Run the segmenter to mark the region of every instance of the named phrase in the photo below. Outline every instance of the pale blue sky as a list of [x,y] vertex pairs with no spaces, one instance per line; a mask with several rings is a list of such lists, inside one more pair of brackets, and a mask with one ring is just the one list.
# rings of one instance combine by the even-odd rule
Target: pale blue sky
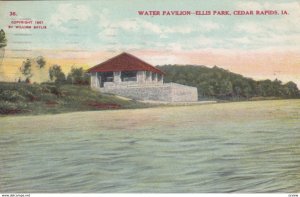
[[[151,49],[187,50],[202,49],[234,49],[243,50],[247,49],[278,48],[299,49],[299,39],[300,28],[297,24],[299,20],[299,1],[294,0],[268,1],[196,0],[130,0],[126,1],[116,0],[104,0],[100,1],[66,1],[0,2],[0,10],[1,16],[0,27],[5,29],[8,35],[9,41],[14,40],[12,36],[13,30],[6,29],[11,18],[8,11],[16,11],[19,17],[28,17],[38,20],[44,20],[48,30],[29,30],[33,34],[31,48],[60,49],[70,48],[94,50]],[[291,15],[285,16],[196,16],[141,16],[137,15],[138,10],[208,10],[251,10],[249,9],[272,10],[286,9]],[[17,48],[14,44],[9,42],[8,48]]]
[[[188,64],[212,66],[217,65],[235,72],[257,79],[278,78],[286,82],[290,80],[296,81],[300,87],[300,0],[148,0],[100,0],[98,1],[0,1],[0,28],[4,29],[7,34],[8,42],[2,72],[6,74],[11,81],[17,75],[19,66],[24,59],[43,55],[49,63],[59,63],[67,70],[73,65],[83,65],[90,67],[124,51],[131,53],[154,65],[161,64]],[[227,16],[141,16],[137,14],[139,10],[157,11],[172,10],[202,11],[225,10],[233,11],[238,10],[275,10],[280,11],[285,10],[290,14],[286,15],[239,16],[235,15]],[[41,30],[30,30],[8,29],[8,25],[14,17],[9,16],[9,11],[14,11],[19,15],[15,18],[30,18],[34,20],[43,20],[48,29]],[[21,33],[31,34],[31,36],[17,36]],[[24,49],[29,51],[15,51],[19,49]]]

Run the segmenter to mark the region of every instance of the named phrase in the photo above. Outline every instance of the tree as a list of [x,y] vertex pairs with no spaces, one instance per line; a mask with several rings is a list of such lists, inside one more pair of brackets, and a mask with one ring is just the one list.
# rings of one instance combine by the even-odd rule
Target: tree
[[26,82],[30,82],[30,78],[34,75],[31,73],[31,63],[30,59],[26,59],[26,61],[23,61],[23,63],[21,67],[20,68],[21,73],[24,75]]
[[0,65],[2,65],[2,61],[4,56],[5,51],[4,46],[5,48],[7,44],[7,40],[6,38],[5,33],[2,28],[0,31]]
[[283,86],[286,87],[287,91],[287,96],[290,97],[295,97],[299,96],[299,90],[297,86],[298,85],[293,82],[291,81],[287,83]]
[[223,79],[220,85],[220,94],[223,96],[232,96],[233,92],[233,87],[231,81],[227,80],[224,79],[224,81]]
[[0,48],[2,48],[6,47],[7,43],[7,41],[4,30],[2,28],[0,31]]
[[76,68],[72,67],[70,73],[68,73],[67,79],[68,83],[75,84],[88,84],[89,82],[89,80],[84,71],[82,67],[78,68]]
[[60,65],[53,65],[53,66],[49,68],[49,74],[50,80],[55,82],[56,83],[64,83],[66,79],[65,78],[65,74],[62,72],[61,67]]
[[36,63],[37,63],[39,68],[43,68],[46,64],[46,62],[43,56],[38,56],[36,59]]
[[44,67],[46,63],[45,59],[41,56],[38,56],[36,59],[32,58],[31,59],[27,58],[25,62],[24,60],[23,63],[21,67],[20,66],[20,71],[25,78],[25,82],[30,82],[30,78],[32,77],[35,70],[34,69],[32,66],[33,65],[35,65],[35,62],[40,69]]
[[221,99],[248,99],[252,97],[270,97],[293,98],[300,98],[300,93],[297,86],[294,82],[290,82],[286,84],[282,84],[280,80],[276,79],[273,81],[269,80],[256,81],[250,78],[243,77],[242,75],[231,72],[215,66],[213,68],[209,68],[204,66],[180,65],[167,65],[163,66],[159,66],[159,68],[168,74],[164,78],[164,82],[174,82],[197,87],[199,95],[206,97],[213,97]]

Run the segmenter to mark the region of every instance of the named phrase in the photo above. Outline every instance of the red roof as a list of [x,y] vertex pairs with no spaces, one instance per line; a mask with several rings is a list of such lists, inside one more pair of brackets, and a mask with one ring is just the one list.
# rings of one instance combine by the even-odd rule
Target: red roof
[[165,73],[151,65],[130,54],[124,52],[108,60],[93,67],[87,70],[91,73],[94,72],[104,72],[123,71],[150,71],[156,73],[162,74],[164,75]]

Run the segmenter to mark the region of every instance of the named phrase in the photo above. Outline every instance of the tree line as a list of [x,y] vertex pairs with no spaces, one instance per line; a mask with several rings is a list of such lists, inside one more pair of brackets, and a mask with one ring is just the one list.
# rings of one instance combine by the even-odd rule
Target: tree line
[[[70,72],[66,76],[63,72],[60,65],[55,64],[50,67],[48,72],[49,74],[50,81],[58,84],[65,83],[75,84],[88,85],[89,83],[89,78],[82,67],[78,68],[72,67]],[[34,63],[38,66],[39,69],[44,69],[46,62],[45,58],[43,56],[39,56],[35,58],[29,58],[24,61],[23,62],[19,69],[21,74],[24,76],[25,80],[23,80],[27,83],[30,83],[30,80],[33,76],[32,68]],[[3,29],[1,29],[0,32],[0,49],[4,49],[6,47],[7,43],[7,39],[5,33]],[[21,76],[18,81],[21,82]]]
[[60,84],[69,83],[67,84],[85,85],[89,85],[89,77],[82,67],[78,68],[72,67],[70,72],[69,72],[67,76],[64,74],[62,70],[60,65],[54,65],[49,68],[49,74],[50,80],[56,83]]
[[[66,76],[64,72],[63,72],[60,65],[56,64],[50,66],[48,72],[50,81],[55,83],[58,84],[71,84],[88,85],[89,83],[89,77],[86,73],[82,67],[76,68],[77,67],[72,67],[70,71]],[[34,64],[35,62],[39,69],[43,69],[46,65],[46,61],[44,57],[40,56],[39,57],[31,59],[27,59],[23,62],[21,68],[20,66],[20,71],[23,76],[24,76],[25,80],[25,82],[30,83],[30,80],[33,75],[32,70],[33,62]],[[21,78],[19,78],[19,82],[21,82]]]
[[157,67],[166,73],[167,73],[164,79],[165,82],[173,82],[191,86],[197,87],[198,91],[199,98],[212,98],[228,100],[238,100],[249,99],[253,97],[269,97],[292,98],[299,98],[300,94],[299,90],[296,84],[291,81],[284,84],[278,79],[273,80],[263,80],[257,81],[215,66],[213,68],[209,68],[204,66],[199,66],[187,65],[183,66],[177,65],[163,65]]

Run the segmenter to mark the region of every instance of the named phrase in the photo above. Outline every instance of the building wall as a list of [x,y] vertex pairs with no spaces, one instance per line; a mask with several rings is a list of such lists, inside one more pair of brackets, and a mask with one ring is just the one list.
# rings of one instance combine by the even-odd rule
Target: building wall
[[111,93],[130,98],[138,100],[150,100],[157,101],[178,102],[193,102],[198,100],[197,88],[178,84],[174,83],[160,84],[153,85],[149,84],[137,85],[138,84],[117,85],[112,82],[108,84],[105,83],[103,88],[100,89],[101,92]]

